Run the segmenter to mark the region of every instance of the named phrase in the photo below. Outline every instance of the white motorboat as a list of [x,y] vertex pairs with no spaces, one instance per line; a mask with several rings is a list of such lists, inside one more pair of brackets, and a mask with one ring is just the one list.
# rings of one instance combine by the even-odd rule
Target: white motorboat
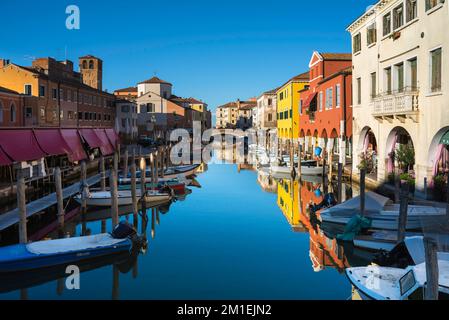
[[[85,200],[88,206],[109,207],[112,205],[112,196],[110,191],[97,191],[93,192],[89,192]],[[132,205],[132,195],[130,190],[126,190],[117,192],[118,196],[118,205],[121,206]],[[80,193],[74,197],[77,202],[81,204],[82,202],[82,197]],[[138,197],[140,197],[140,191],[137,191]]]
[[[106,207],[110,207],[112,204],[112,196],[110,191],[97,191],[93,192],[90,192],[86,198],[86,202],[88,206]],[[165,192],[161,192],[157,190],[147,190],[144,198],[147,203],[157,202],[157,203],[172,199],[171,194]],[[118,206],[125,206],[132,205],[132,194],[131,190],[120,190],[116,193],[118,194]],[[79,193],[75,198],[76,201],[81,204],[82,202],[81,196]],[[137,188],[136,194],[139,201],[141,197],[141,190]]]
[[[398,226],[399,212],[400,204],[394,204],[390,199],[373,192],[367,192],[365,195],[365,208],[364,217],[371,219],[371,228],[375,229],[392,230],[397,230]],[[337,224],[345,225],[356,215],[360,215],[360,195],[343,203],[323,210],[320,214],[320,218],[322,222],[327,222]],[[406,230],[414,230],[421,229],[426,223],[434,218],[443,217],[446,213],[446,209],[434,206],[414,205],[409,205],[407,219]]]
[[[356,267],[346,269],[346,274],[353,287],[355,288],[362,299],[371,300],[423,300],[424,289],[426,282],[426,264],[422,263],[415,266],[410,266],[405,269],[386,267],[381,267],[373,265],[365,267]],[[439,278],[439,291],[440,299],[447,299],[449,296],[449,261],[441,259],[438,260]]]

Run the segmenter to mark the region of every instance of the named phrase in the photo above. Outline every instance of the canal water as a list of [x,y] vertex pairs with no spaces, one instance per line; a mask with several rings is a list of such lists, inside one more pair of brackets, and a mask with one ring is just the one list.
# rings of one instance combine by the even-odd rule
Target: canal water
[[[63,271],[41,271],[8,279],[9,285],[0,285],[0,299],[348,299],[351,294],[351,287],[344,274],[344,270],[350,263],[341,246],[328,237],[297,210],[294,193],[307,197],[304,193],[310,192],[310,199],[298,199],[307,202],[320,197],[320,191],[313,183],[296,190],[294,185],[286,186],[287,182],[283,181],[278,184],[270,180],[272,192],[263,191],[267,186],[262,187],[257,172],[234,164],[211,164],[197,178],[202,188],[194,188],[184,201],[178,201],[154,213],[149,209],[145,232],[150,242],[145,253],[139,255],[135,261],[126,257],[110,261],[98,261],[81,273],[79,290],[67,290]],[[79,235],[83,233],[101,233],[102,220],[89,222],[88,213],[84,224],[78,219],[72,226],[72,233]],[[111,231],[111,220],[106,220],[107,231]],[[138,229],[142,232],[142,219],[138,218]],[[133,219],[132,214],[120,219]]]

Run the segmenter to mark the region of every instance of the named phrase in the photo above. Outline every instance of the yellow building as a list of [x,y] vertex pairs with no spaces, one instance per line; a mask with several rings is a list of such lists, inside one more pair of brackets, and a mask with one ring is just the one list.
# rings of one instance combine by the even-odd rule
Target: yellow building
[[289,179],[282,179],[278,181],[277,196],[278,194],[277,202],[278,206],[291,226],[295,232],[305,232],[305,228],[301,221],[300,211],[299,196],[299,183],[297,180]]
[[199,119],[195,118],[192,120],[197,121],[201,121],[202,126],[202,130],[208,129],[207,128],[207,112],[208,112],[207,108],[207,104],[201,101],[191,97],[185,100],[187,100],[188,101],[190,108],[199,112]]
[[284,140],[288,139],[290,140],[299,138],[299,115],[300,95],[300,91],[304,89],[309,83],[309,72],[305,72],[292,78],[283,85],[276,91],[277,97],[277,119],[278,137]]

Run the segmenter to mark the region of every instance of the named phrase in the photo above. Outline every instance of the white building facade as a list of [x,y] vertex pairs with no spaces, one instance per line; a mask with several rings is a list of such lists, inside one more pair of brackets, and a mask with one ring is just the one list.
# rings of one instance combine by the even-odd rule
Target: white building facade
[[257,102],[257,106],[254,110],[256,115],[253,121],[254,126],[259,129],[273,129],[277,127],[276,112],[276,104],[277,100],[276,89],[264,93],[258,97]]
[[373,165],[368,175],[379,184],[385,182],[400,165],[396,156],[401,145],[414,148],[415,159],[408,172],[414,177],[417,188],[422,190],[425,178],[430,184],[434,177],[449,168],[445,158],[449,158],[447,143],[445,136],[449,131],[449,31],[449,14],[448,3],[443,0],[381,0],[348,27],[352,37],[353,53],[353,150],[353,171],[356,175],[363,155],[371,154]]

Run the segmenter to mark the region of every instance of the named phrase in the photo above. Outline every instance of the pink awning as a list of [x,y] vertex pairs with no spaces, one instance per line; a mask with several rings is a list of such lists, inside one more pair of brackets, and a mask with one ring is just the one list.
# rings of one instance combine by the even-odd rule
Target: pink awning
[[315,92],[316,93],[311,93],[304,102],[303,107],[305,108],[309,108],[311,103],[312,103],[313,99],[316,97],[317,93]]
[[40,148],[50,156],[65,155],[65,154],[69,155],[71,152],[71,150],[65,141],[59,129],[35,129],[34,132],[36,138],[39,144]]
[[113,154],[115,149],[111,144],[104,130],[105,129],[94,129],[94,131],[101,143],[100,149],[103,155],[108,155]]
[[80,137],[77,130],[75,129],[61,129],[60,131],[63,138],[67,145],[70,149],[71,151],[68,155],[69,159],[71,162],[80,161],[86,159],[87,157],[86,153],[81,143]]
[[114,148],[115,149],[116,149],[118,144],[120,141],[119,137],[115,131],[114,129],[104,129],[108,138],[110,142]]
[[46,156],[45,152],[41,150],[33,133],[32,129],[22,129],[18,130],[8,129],[6,130],[0,130],[0,145],[3,150],[12,160],[16,162],[37,160],[42,158]]
[[11,165],[12,163],[12,162],[9,158],[4,152],[0,146],[0,166],[4,166]]

